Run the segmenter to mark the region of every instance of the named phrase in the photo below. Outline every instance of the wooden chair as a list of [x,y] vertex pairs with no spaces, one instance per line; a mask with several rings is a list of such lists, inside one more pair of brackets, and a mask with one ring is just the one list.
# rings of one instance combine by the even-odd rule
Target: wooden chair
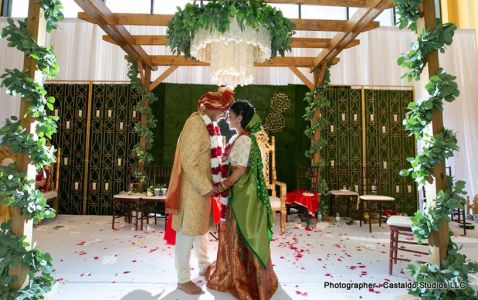
[[378,206],[378,219],[379,227],[381,227],[382,219],[382,205],[386,206],[394,211],[396,210],[395,198],[381,194],[381,175],[385,173],[385,170],[375,169],[366,169],[366,177],[364,181],[359,185],[360,194],[359,199],[359,205],[360,225],[361,227],[364,220],[364,210],[366,205],[368,217],[369,232],[372,233],[372,209],[371,209],[374,204]]
[[[275,139],[272,135],[271,139],[262,126],[261,130],[255,135],[260,149],[264,167],[264,176],[267,188],[271,191],[270,199],[272,210],[275,213],[280,212],[280,224],[281,234],[285,234],[286,215],[286,203],[285,205],[287,190],[286,184],[277,180],[275,156]],[[276,187],[279,187],[279,196],[277,196]]]
[[[400,216],[392,216],[386,221],[389,226],[390,236],[389,261],[389,275],[392,275],[393,268],[393,264],[396,264],[398,260],[403,261],[411,261],[411,259],[404,258],[398,257],[398,250],[418,254],[425,255],[429,254],[428,250],[419,251],[412,249],[408,249],[403,246],[399,247],[399,243],[411,245],[419,245],[417,241],[413,239],[412,228],[411,230],[412,222],[410,217]],[[400,240],[398,235],[409,237],[405,240]],[[420,245],[427,246],[429,245],[425,242]]]
[[355,214],[357,219],[360,219],[359,212],[359,189],[360,191],[362,177],[361,170],[357,170],[338,167],[329,167],[327,170],[327,181],[329,192],[329,211],[332,216],[341,211],[340,208],[345,206],[346,212],[346,217],[349,217],[350,213],[350,207],[354,208]]

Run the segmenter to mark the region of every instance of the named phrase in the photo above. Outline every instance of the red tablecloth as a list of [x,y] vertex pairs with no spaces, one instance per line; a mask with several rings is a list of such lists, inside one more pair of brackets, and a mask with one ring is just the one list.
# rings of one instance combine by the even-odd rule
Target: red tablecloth
[[286,203],[289,204],[295,204],[300,205],[307,208],[309,214],[314,215],[317,210],[319,207],[319,194],[316,192],[312,192],[304,190],[300,190],[298,189],[287,193],[286,198]]

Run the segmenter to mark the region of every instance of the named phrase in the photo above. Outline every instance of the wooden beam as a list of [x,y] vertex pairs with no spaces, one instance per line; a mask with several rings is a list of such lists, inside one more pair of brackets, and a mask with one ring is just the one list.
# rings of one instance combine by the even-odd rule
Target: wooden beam
[[[443,260],[448,256],[448,248],[449,238],[448,234],[449,230],[449,226],[448,222],[444,221],[439,226],[438,231],[432,231],[429,240],[429,248],[430,252],[429,261],[432,263],[441,267]],[[418,33],[424,30],[430,30],[434,29],[436,25],[435,4],[435,0],[422,0],[424,18],[419,20],[417,24]],[[446,190],[445,162],[444,161],[433,168],[433,174],[434,182],[431,184],[427,183],[426,187],[427,193],[435,194],[440,190]],[[432,117],[431,128],[427,128],[428,132],[431,132],[434,136],[444,131],[442,111],[434,109],[432,113]],[[427,65],[428,77],[431,77],[439,73],[439,64],[438,51],[433,51],[426,57]],[[419,81],[419,88],[424,89],[425,81]],[[434,198],[432,197],[429,201],[429,205],[433,205]]]
[[[311,67],[314,61],[314,57],[276,57],[268,61],[260,63],[255,63],[255,67],[287,67],[291,66],[300,67]],[[170,66],[174,65],[179,66],[209,66],[209,63],[199,61],[184,57],[185,56],[169,55],[152,55],[151,58],[153,65],[158,66]],[[339,59],[335,59],[332,63],[337,63]]]
[[325,63],[320,67],[320,71],[317,81],[318,85],[321,85],[325,77],[326,72],[327,68],[327,65]]
[[[40,46],[45,46],[46,42],[46,21],[44,17],[44,12],[39,1],[35,0],[29,0],[27,24],[27,31]],[[25,236],[25,242],[30,243],[29,249],[31,249],[32,241],[33,221],[27,219],[18,206],[12,206],[11,209],[12,232],[19,237]],[[10,286],[17,290],[22,288],[28,284],[28,278],[29,266],[21,264],[9,269],[9,275],[16,276],[18,280]],[[19,153],[16,160],[16,165],[17,171],[27,173],[27,180],[34,180],[36,175],[33,167],[30,163],[30,159],[28,153]],[[21,126],[29,133],[35,134],[35,127],[30,117],[24,117],[31,105],[31,103],[22,99],[19,113]],[[34,81],[41,84],[43,79],[41,71],[37,70],[35,62],[30,56],[24,56],[24,69]]]
[[311,5],[330,6],[334,6],[355,7],[365,7],[366,5],[366,1],[364,0],[266,0],[267,3],[282,4],[296,4]]
[[153,82],[149,85],[149,90],[151,91],[153,90],[170,75],[179,67],[174,65],[172,66],[171,66],[167,69]]
[[314,83],[307,78],[297,67],[293,66],[289,66],[289,68],[304,84],[311,90],[315,89],[314,88]]
[[[131,41],[133,45],[150,45],[167,46],[168,44],[168,40],[166,35],[132,35],[132,41]],[[117,43],[108,35],[103,35],[102,39],[107,42],[115,44]]]
[[[331,39],[323,38],[302,38],[298,37],[296,38],[292,38],[292,48],[326,48],[330,45]],[[130,42],[134,45],[149,45],[168,46],[168,41],[167,36],[163,35],[131,35],[132,41]],[[360,40],[356,39],[350,42],[346,47],[347,48],[353,47],[360,44]],[[103,40],[111,43],[116,44],[116,42],[111,37],[107,35],[103,35]]]
[[[115,14],[113,14],[105,4],[105,3],[99,0],[75,0],[76,3],[86,12],[82,13],[88,15],[88,20],[95,20],[92,23],[98,24],[107,34],[111,36],[122,49],[131,57],[136,61],[142,61],[149,68],[155,68],[151,63],[150,58],[141,46],[131,44],[131,35],[125,27],[121,25],[117,25]],[[115,25],[117,26],[110,26]]]
[[[340,32],[344,32],[348,30],[347,26],[349,21],[345,20],[318,20],[296,19],[290,19],[295,25],[295,30],[308,31],[321,31]],[[363,27],[363,32],[368,31],[379,27],[379,22],[371,22]]]
[[[310,5],[331,6],[354,7],[367,7],[370,0],[266,0],[265,2],[269,3],[280,4],[295,4]],[[210,1],[208,0],[204,0],[205,2]],[[386,8],[391,8],[390,6]]]
[[363,32],[376,17],[382,13],[385,8],[393,4],[393,0],[370,0],[370,6],[358,10],[354,15],[351,20],[347,21],[346,29],[344,32],[336,34],[332,40],[328,49],[323,50],[315,60],[312,70],[313,72],[321,63],[329,61],[337,56],[359,33]]
[[310,5],[331,6],[335,6],[356,7],[364,7],[368,4],[366,0],[266,0],[267,3],[282,4],[297,4]]
[[[292,41],[292,48],[328,48],[330,44],[331,40],[332,39],[324,38],[300,38],[298,37],[294,38],[293,36]],[[353,39],[347,46],[347,48],[350,48],[356,46],[360,44],[360,40],[356,39]]]
[[[111,17],[105,20],[106,24],[113,25],[126,25],[149,26],[167,26],[174,15],[163,15],[157,14],[153,15],[149,14],[115,13],[111,15]],[[345,20],[319,20],[297,19],[290,19],[295,25],[295,30],[310,31],[323,31],[342,32],[348,30],[348,25],[349,21]],[[101,25],[97,19],[91,17],[89,13],[80,12],[77,18],[96,24]],[[374,22],[374,21],[364,25],[361,31],[368,31],[379,27],[379,22]],[[83,0],[74,0],[78,2]]]

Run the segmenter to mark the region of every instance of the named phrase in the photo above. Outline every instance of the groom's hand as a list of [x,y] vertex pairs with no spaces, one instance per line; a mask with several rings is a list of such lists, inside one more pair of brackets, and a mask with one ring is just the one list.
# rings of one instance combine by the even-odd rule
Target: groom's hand
[[219,185],[218,184],[214,184],[213,186],[213,190],[212,193],[214,194],[218,194],[222,192],[223,191]]

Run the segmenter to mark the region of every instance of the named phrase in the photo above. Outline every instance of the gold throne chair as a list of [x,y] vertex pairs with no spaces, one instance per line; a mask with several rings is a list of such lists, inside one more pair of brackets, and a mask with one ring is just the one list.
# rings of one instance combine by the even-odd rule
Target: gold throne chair
[[[287,189],[286,184],[277,180],[275,154],[275,140],[274,136],[270,137],[269,136],[262,126],[259,132],[257,132],[255,136],[261,152],[261,155],[264,167],[264,176],[267,188],[270,192],[270,203],[275,216],[278,211],[280,214],[280,226],[281,234],[285,234],[286,216],[286,203],[285,205]],[[279,195],[277,195],[277,188],[279,188]]]

